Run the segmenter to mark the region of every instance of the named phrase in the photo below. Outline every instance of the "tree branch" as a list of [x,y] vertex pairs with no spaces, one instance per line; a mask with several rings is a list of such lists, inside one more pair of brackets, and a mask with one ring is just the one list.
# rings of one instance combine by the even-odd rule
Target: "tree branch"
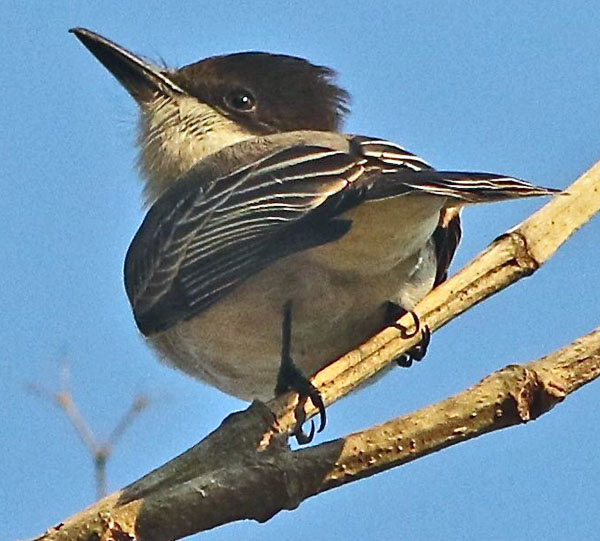
[[490,375],[473,387],[455,396],[406,416],[395,419],[384,424],[346,437],[341,454],[319,488],[320,492],[419,458],[441,449],[486,433],[533,420],[544,414],[571,393],[600,376],[600,328],[562,349],[536,361],[521,365],[511,365]]
[[[244,517],[264,521],[282,509],[292,509],[312,495],[404,463],[456,443],[492,431],[536,418],[576,389],[600,375],[600,329],[556,353],[532,363],[503,369],[461,394],[385,424],[337,440],[292,452],[287,445],[287,434],[294,425],[293,410],[298,397],[294,394],[273,400],[266,406],[255,402],[248,410],[229,416],[220,427],[193,448],[119,492],[114,493],[38,538],[47,540],[128,539],[175,539]],[[600,162],[568,188],[569,195],[557,197],[519,226],[496,240],[487,250],[456,275],[428,295],[415,309],[422,322],[435,330],[474,305],[525,276],[532,274],[580,227],[600,209]],[[328,405],[348,393],[415,344],[419,338],[402,339],[394,328],[388,328],[317,374],[313,379]],[[399,320],[408,327],[413,321]]]

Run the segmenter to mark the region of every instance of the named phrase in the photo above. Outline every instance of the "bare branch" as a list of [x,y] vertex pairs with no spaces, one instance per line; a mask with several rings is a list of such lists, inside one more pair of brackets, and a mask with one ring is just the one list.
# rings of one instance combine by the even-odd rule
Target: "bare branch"
[[132,424],[137,416],[150,406],[150,400],[148,396],[144,394],[138,394],[134,399],[130,407],[123,415],[109,436],[106,442],[111,448],[115,446],[125,432]]
[[[98,448],[98,443],[95,436],[78,409],[70,391],[65,386],[59,391],[51,391],[37,384],[29,384],[27,388],[39,396],[48,399],[59,407],[63,411],[78,435],[82,442],[91,454],[96,455]],[[61,379],[63,383],[67,381],[66,370],[63,365],[61,372]]]
[[[568,346],[539,360],[522,365],[511,365],[489,376],[475,386],[453,397],[404,417],[397,418],[382,425],[346,437],[343,448],[338,459],[323,481],[320,492],[416,459],[441,449],[486,433],[533,420],[549,410],[571,393],[600,376],[600,327],[590,334],[574,342]],[[306,450],[307,454],[317,451],[317,447]]]
[[[297,397],[292,395],[271,401],[268,408],[255,402],[246,412],[230,415],[219,428],[190,450],[122,490],[111,495],[45,534],[40,540],[77,540],[107,538],[154,540],[178,538],[235,520],[247,518],[264,521],[282,509],[293,509],[304,499],[329,489],[404,463],[453,444],[488,432],[533,419],[550,409],[564,397],[600,374],[600,329],[549,357],[521,366],[512,366],[493,374],[471,389],[435,405],[345,438],[293,452],[287,446],[287,434],[295,422],[292,413]],[[469,308],[539,268],[566,239],[600,209],[600,162],[569,188],[570,195],[556,198],[518,227],[500,238],[462,271],[428,295],[415,309],[423,322],[435,330]],[[394,328],[385,330],[317,374],[313,380],[329,403],[348,393],[417,342],[418,338],[402,339]],[[410,317],[401,323],[411,325]]]
[[81,440],[87,449],[93,461],[94,467],[96,490],[97,498],[101,498],[107,495],[106,466],[116,444],[123,434],[131,425],[138,415],[149,406],[150,401],[147,395],[140,394],[135,397],[130,407],[123,415],[107,439],[102,441],[95,435],[76,405],[70,386],[70,366],[64,359],[61,363],[60,377],[61,381],[61,390],[55,392],[49,390],[38,384],[31,384],[27,385],[28,390],[41,397],[46,398],[57,405],[65,414]]

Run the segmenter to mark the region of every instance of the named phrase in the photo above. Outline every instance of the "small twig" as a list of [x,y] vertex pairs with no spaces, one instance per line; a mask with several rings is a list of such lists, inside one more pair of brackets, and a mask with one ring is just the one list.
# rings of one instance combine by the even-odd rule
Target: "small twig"
[[65,413],[77,433],[92,455],[98,454],[99,443],[77,407],[72,395],[68,391],[64,391],[55,392],[55,402]]
[[107,439],[101,440],[95,435],[76,405],[70,386],[70,368],[67,362],[62,360],[60,373],[61,387],[59,391],[53,392],[38,384],[28,384],[26,388],[39,396],[48,399],[62,410],[89,453],[93,461],[94,468],[97,499],[103,498],[107,494],[106,471],[107,463],[112,454],[116,444],[141,412],[149,406],[150,401],[147,395],[139,394],[135,397],[129,409],[124,413]]
[[112,447],[114,447],[127,429],[131,426],[137,416],[151,404],[148,396],[144,394],[138,394],[134,399],[128,410],[124,413],[119,421],[107,439],[107,443]]

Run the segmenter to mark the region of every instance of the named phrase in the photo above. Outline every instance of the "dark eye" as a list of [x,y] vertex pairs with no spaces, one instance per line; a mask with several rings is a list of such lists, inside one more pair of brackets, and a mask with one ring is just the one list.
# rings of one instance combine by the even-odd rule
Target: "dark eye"
[[255,108],[255,103],[256,101],[252,93],[247,90],[239,89],[233,91],[228,94],[225,98],[226,105],[235,110],[240,111],[246,112],[251,111]]

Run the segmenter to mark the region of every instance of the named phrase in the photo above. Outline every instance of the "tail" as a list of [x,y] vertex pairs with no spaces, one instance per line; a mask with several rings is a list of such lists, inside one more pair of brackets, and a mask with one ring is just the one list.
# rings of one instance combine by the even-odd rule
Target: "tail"
[[520,198],[553,195],[564,192],[556,189],[537,186],[519,179],[500,175],[485,173],[459,172],[427,170],[412,172],[410,178],[403,183],[414,190],[452,198],[464,203],[479,203],[492,202]]

